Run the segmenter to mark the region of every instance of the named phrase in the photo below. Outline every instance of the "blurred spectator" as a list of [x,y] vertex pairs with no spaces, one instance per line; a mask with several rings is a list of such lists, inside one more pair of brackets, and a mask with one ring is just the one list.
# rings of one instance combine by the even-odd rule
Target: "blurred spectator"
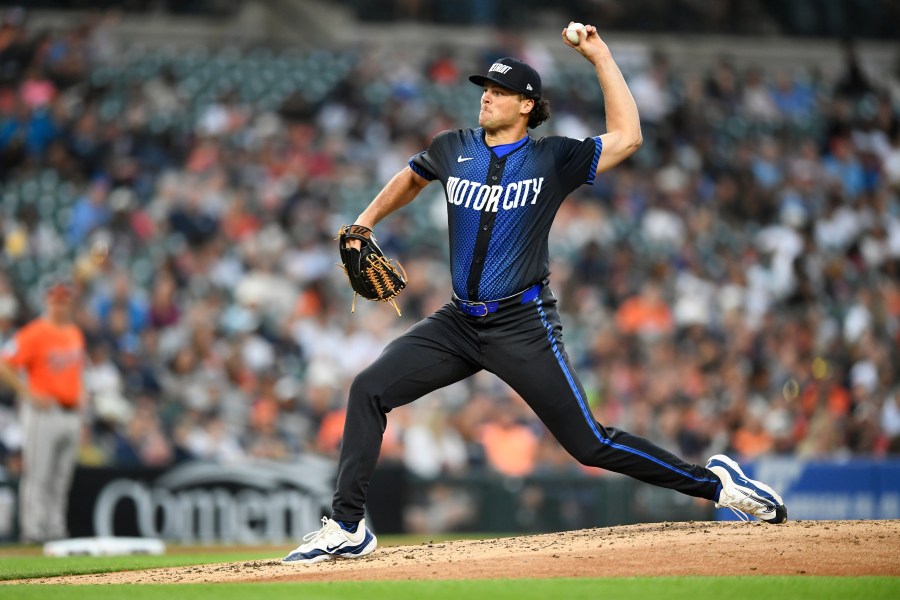
[[179,321],[181,314],[176,298],[176,283],[173,277],[167,272],[161,272],[156,279],[152,288],[152,295],[149,308],[149,326],[155,329],[163,329],[176,325]]
[[279,414],[277,403],[273,398],[265,396],[254,401],[250,414],[250,429],[244,441],[244,445],[250,457],[261,459],[283,460],[288,458],[290,449],[288,442],[278,429],[277,425]]
[[45,78],[37,67],[33,67],[26,74],[24,81],[20,84],[19,93],[22,101],[29,111],[35,112],[45,107],[52,101],[56,94],[56,89],[52,82]]
[[518,421],[510,406],[497,406],[491,419],[481,426],[481,439],[488,465],[500,474],[510,477],[521,477],[531,474],[535,468],[539,439],[533,429]]
[[773,95],[765,82],[763,72],[758,68],[753,68],[747,71],[744,85],[742,102],[745,113],[750,119],[757,119],[764,122],[773,121],[780,115],[774,100]]
[[894,455],[900,455],[900,391],[895,389],[886,397],[882,411],[881,418],[881,427],[887,437],[888,441],[887,452]]
[[641,116],[642,125],[657,126],[670,116],[674,108],[672,86],[666,58],[661,52],[657,51],[652,55],[652,61],[649,71],[635,78],[630,87]]
[[138,406],[124,428],[116,433],[114,450],[116,464],[124,467],[157,466],[163,466],[170,463],[173,458],[173,451],[169,440],[163,431],[153,404],[146,399],[138,400]]
[[637,334],[652,336],[662,336],[672,332],[674,323],[671,311],[663,298],[659,284],[651,280],[643,285],[641,293],[623,302],[616,313],[615,319],[618,329],[626,335]]
[[106,204],[107,195],[109,190],[109,182],[105,176],[96,176],[92,182],[85,195],[79,198],[74,205],[68,236],[69,245],[74,248],[83,244],[94,230],[107,224],[112,214]]
[[791,77],[787,73],[781,72],[776,75],[772,93],[772,101],[779,114],[789,120],[798,120],[805,117],[811,117],[815,104],[815,98],[812,89],[806,84]]
[[434,478],[440,475],[457,474],[464,471],[467,466],[467,455],[465,445],[459,433],[451,427],[444,412],[438,407],[430,407],[427,402],[422,402],[423,407],[416,412],[411,424],[407,426],[403,437],[404,455],[404,464],[409,471],[422,478]]

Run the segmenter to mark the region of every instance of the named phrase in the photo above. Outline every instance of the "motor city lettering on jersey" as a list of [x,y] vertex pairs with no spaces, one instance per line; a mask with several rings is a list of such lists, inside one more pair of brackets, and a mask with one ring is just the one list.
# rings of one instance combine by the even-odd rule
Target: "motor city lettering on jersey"
[[535,204],[543,185],[544,178],[527,179],[510,183],[505,186],[495,185],[487,185],[452,176],[447,179],[446,192],[448,203],[478,211],[491,212],[498,212],[499,209],[508,210]]
[[265,463],[242,466],[227,466],[205,463],[195,463],[177,467],[151,483],[128,478],[119,478],[107,483],[98,496],[93,511],[94,531],[97,536],[113,536],[120,533],[115,530],[116,515],[124,505],[133,507],[137,530],[141,536],[159,538],[187,543],[205,542],[260,543],[264,542],[279,543],[299,536],[315,525],[321,512],[330,508],[330,495],[327,490],[332,483],[332,474],[317,464],[307,464],[293,471],[278,464]]

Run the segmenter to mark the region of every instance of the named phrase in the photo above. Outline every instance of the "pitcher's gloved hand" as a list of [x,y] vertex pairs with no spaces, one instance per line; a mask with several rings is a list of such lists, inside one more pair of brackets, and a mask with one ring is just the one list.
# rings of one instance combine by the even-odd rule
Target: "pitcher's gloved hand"
[[[354,293],[354,300],[350,311],[355,312],[356,294],[372,301],[392,302],[399,315],[400,311],[394,300],[407,285],[407,276],[401,264],[395,260],[387,259],[378,245],[371,229],[362,225],[354,224],[342,226],[338,233],[338,238],[342,267],[347,275]],[[348,243],[352,240],[357,240],[360,245],[359,249]]]

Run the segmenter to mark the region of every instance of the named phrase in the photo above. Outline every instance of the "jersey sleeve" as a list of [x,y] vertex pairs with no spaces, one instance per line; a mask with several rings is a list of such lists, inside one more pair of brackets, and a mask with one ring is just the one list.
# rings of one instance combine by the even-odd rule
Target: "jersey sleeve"
[[33,361],[36,350],[35,330],[32,326],[26,326],[20,330],[17,334],[6,343],[0,351],[0,357],[4,362],[12,367],[20,369],[25,368]]
[[558,137],[554,146],[555,157],[560,183],[566,194],[585,184],[589,185],[593,184],[602,148],[602,139],[597,136],[578,140],[570,138]]
[[445,157],[449,131],[443,131],[435,136],[427,149],[411,157],[409,161],[409,166],[415,173],[429,181],[440,179],[446,170],[446,164]]

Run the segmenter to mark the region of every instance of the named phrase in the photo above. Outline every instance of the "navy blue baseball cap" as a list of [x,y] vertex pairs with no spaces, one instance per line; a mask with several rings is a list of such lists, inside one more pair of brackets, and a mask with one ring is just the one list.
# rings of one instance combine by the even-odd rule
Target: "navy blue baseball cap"
[[486,75],[471,75],[468,80],[477,85],[482,86],[489,81],[522,94],[531,99],[540,99],[542,95],[541,79],[537,71],[527,64],[515,58],[505,57],[498,60],[491,65]]

